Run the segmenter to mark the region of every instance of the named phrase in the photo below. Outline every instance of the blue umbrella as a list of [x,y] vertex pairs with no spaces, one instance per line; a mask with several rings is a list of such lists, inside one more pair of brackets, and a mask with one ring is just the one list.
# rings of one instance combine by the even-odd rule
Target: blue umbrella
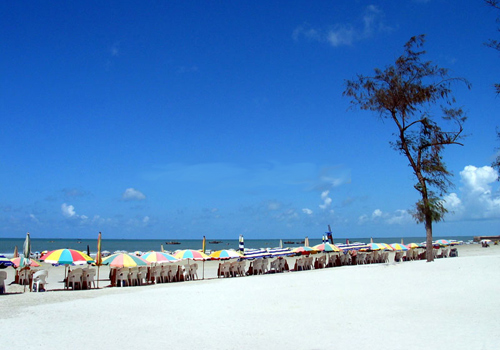
[[2,255],[0,255],[0,269],[2,269],[10,266],[14,266],[14,265],[11,260]]

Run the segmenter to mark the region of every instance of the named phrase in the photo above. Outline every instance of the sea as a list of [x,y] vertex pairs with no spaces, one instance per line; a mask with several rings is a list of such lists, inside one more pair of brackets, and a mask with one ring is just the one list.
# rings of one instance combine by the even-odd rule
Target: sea
[[[166,252],[172,252],[182,249],[202,249],[202,239],[195,240],[191,239],[187,240],[174,240],[148,239],[144,240],[134,239],[102,239],[101,244],[101,250],[110,252],[121,251],[133,252],[161,251],[162,247]],[[59,238],[49,239],[45,239],[31,238],[31,249],[32,253],[48,251],[64,248],[68,248],[88,252],[92,255],[97,252],[97,239],[85,239],[71,238],[63,239]],[[284,247],[288,247],[292,248],[302,246],[304,239],[296,238],[289,239],[245,239],[244,244],[245,248],[272,248],[279,247],[281,241]],[[22,252],[25,237],[21,238],[0,238],[0,254],[10,258],[14,255],[15,246],[20,254]],[[239,242],[238,239],[207,239],[206,246],[206,251],[213,251],[223,249],[238,249]],[[373,238],[373,242],[380,243],[400,243],[403,238],[405,245],[412,242],[419,243],[426,241],[424,236],[419,237],[409,237]],[[345,243],[349,240],[350,243],[357,242],[369,243],[372,238],[359,238],[351,239],[334,237],[334,243],[340,244]],[[473,240],[473,236],[456,236],[454,237],[434,237],[434,240],[441,239],[452,239],[465,242],[469,242]],[[309,238],[310,247],[322,243],[322,237]],[[173,242],[178,244],[171,244]]]

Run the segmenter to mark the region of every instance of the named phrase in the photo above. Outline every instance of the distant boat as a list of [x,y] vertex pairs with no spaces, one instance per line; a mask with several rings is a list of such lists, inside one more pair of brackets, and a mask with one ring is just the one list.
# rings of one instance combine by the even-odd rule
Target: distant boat
[[168,245],[177,245],[182,243],[175,241],[174,241],[169,241],[165,243]]
[[217,244],[222,243],[222,241],[218,241],[214,240],[215,241],[209,241],[210,244]]
[[282,243],[286,244],[295,244],[295,242],[293,241],[286,241]]

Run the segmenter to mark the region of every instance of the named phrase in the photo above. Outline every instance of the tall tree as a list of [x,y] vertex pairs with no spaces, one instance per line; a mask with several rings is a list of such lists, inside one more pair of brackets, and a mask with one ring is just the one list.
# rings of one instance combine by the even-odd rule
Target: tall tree
[[[441,198],[452,184],[449,179],[451,174],[446,167],[442,155],[445,145],[459,144],[463,136],[463,127],[466,117],[463,109],[453,107],[455,100],[452,94],[451,85],[458,81],[470,86],[466,79],[449,77],[447,69],[438,67],[429,61],[423,61],[424,51],[416,51],[425,43],[425,35],[413,37],[405,44],[403,54],[391,65],[383,69],[374,69],[374,76],[358,75],[356,79],[346,81],[346,88],[343,95],[351,98],[352,106],[378,113],[381,118],[392,120],[396,126],[395,141],[391,142],[392,147],[405,156],[417,180],[414,186],[421,196],[412,213],[417,223],[425,223],[427,247],[432,247],[432,223],[441,221],[447,211]],[[433,261],[433,249],[427,249],[427,261]],[[437,106],[439,102],[445,104]],[[440,119],[440,125],[436,120]]]
[[[488,46],[496,50],[500,51],[500,41],[495,39],[491,39],[485,44]],[[498,10],[500,10],[500,1],[498,0],[484,0],[486,4]],[[499,172],[500,170],[500,155],[499,153],[494,161],[493,160],[492,166],[498,170]],[[497,93],[500,94],[500,83],[499,85],[498,83],[494,85]],[[500,139],[500,130],[497,129],[497,134],[499,141]],[[498,17],[496,21],[500,24],[500,17]],[[500,27],[496,29],[500,32]],[[500,177],[498,179],[500,182]],[[500,147],[498,150],[500,151]]]

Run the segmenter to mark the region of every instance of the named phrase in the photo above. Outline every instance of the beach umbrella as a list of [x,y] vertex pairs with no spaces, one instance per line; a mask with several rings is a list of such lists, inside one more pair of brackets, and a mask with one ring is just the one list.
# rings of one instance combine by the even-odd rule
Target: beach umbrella
[[209,259],[209,256],[198,250],[187,249],[185,250],[181,250],[174,254],[175,259],[183,260],[187,259],[198,260],[203,261]]
[[315,246],[314,245],[314,249],[319,251],[326,252],[339,252],[342,250],[335,245],[330,243],[322,243],[324,244],[319,244]]
[[13,256],[15,258],[19,257],[18,248],[19,247],[15,246]]
[[205,253],[206,251],[206,238],[207,237],[203,236],[202,245],[202,252]]
[[224,250],[220,250],[212,252],[209,256],[212,259],[217,260],[221,259],[225,259],[242,258],[243,256],[242,254],[232,249],[222,249]]
[[14,263],[9,259],[2,255],[0,255],[0,269],[2,269],[10,266],[14,266]]
[[364,243],[356,242],[357,243],[343,244],[337,244],[336,246],[341,249],[345,251],[354,250],[366,250],[370,249],[369,245]]
[[125,267],[129,267],[146,266],[152,264],[141,257],[140,257],[126,253],[117,253],[119,254],[114,254],[102,260],[102,265],[108,265],[111,267],[119,267],[117,268]]
[[171,262],[175,262],[179,260],[175,258],[175,257],[169,254],[163,252],[159,252],[153,251],[152,252],[148,252],[142,255],[141,257],[145,260],[150,262],[151,263],[158,263]]
[[[11,261],[16,268],[20,266],[21,262],[21,258],[19,257],[11,259]],[[28,265],[31,267],[39,267],[41,266],[36,260],[30,259]]]
[[390,245],[392,249],[392,250],[397,251],[406,251],[410,249],[406,246],[402,244],[396,243],[394,243]]
[[318,252],[317,250],[311,247],[307,246],[302,246],[304,247],[298,247],[293,249],[292,252],[298,254],[300,254],[304,255],[305,254],[309,254]]
[[450,245],[450,242],[449,241],[444,239],[439,239],[441,240],[437,240],[433,243],[441,246],[445,246]]
[[374,250],[383,250],[387,249],[387,246],[385,244],[381,243],[374,243],[372,242],[368,244],[369,249]]
[[82,265],[87,264],[94,263],[94,259],[93,259],[82,251],[71,249],[58,249],[49,252],[42,256],[40,260],[51,264],[70,265],[72,264],[77,265]]
[[419,244],[415,243],[408,243],[410,244],[406,245],[408,249],[409,248],[410,249],[421,248],[421,246]]
[[30,235],[28,231],[23,245],[23,260],[22,260],[20,265],[21,267],[28,266],[31,253],[31,246]]

